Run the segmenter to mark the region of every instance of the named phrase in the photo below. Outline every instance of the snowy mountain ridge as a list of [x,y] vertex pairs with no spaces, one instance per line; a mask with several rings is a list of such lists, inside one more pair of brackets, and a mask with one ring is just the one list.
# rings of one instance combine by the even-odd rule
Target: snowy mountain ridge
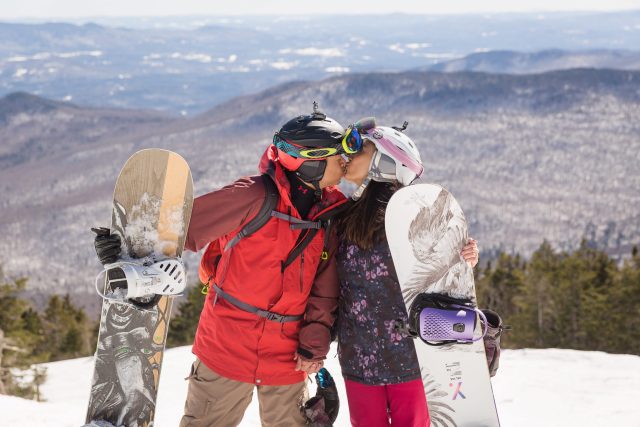
[[[0,236],[0,263],[11,276],[26,275],[34,302],[42,302],[51,292],[72,294],[74,299],[96,309],[99,302],[92,288],[93,276],[99,269],[92,246],[91,226],[109,224],[111,195],[117,174],[127,158],[141,148],[154,147],[172,149],[186,158],[193,172],[196,195],[224,186],[240,176],[254,174],[261,155],[270,142],[274,131],[289,118],[309,112],[313,101],[344,125],[366,116],[375,115],[381,124],[398,125],[409,120],[408,134],[417,143],[425,163],[425,179],[442,185],[453,193],[469,219],[471,234],[479,240],[485,258],[502,249],[528,255],[546,239],[560,249],[574,249],[584,236],[616,256],[628,255],[639,239],[640,176],[637,172],[640,149],[640,72],[579,69],[520,76],[465,72],[457,73],[414,72],[349,74],[315,82],[291,82],[256,94],[234,99],[192,119],[165,117],[157,113],[93,109],[55,104],[52,110],[34,112],[14,106],[10,113],[2,113],[8,98],[0,99],[0,140],[4,141],[0,150]],[[193,256],[186,258],[193,277],[198,260]]]
[[[407,69],[438,67],[442,70],[471,70],[504,73],[535,72],[577,67],[637,69],[640,41],[639,10],[614,13],[554,13],[443,15],[392,14],[388,15],[306,16],[181,17],[95,18],[95,22],[0,23],[0,95],[22,91],[85,105],[153,109],[191,116],[235,97],[256,92],[286,81],[323,79],[337,74],[379,71],[399,72]],[[499,55],[491,55],[492,51],[516,50],[525,55],[551,48],[567,51],[553,60],[533,53],[525,60],[506,61]],[[384,25],[385,31],[370,31],[377,25]]]

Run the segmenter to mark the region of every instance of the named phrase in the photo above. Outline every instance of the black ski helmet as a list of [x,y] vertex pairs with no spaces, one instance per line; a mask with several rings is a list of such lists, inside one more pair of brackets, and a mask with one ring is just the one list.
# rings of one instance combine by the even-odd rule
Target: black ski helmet
[[326,164],[326,159],[311,159],[292,156],[277,145],[284,143],[292,145],[298,148],[329,148],[339,146],[346,130],[342,125],[319,110],[316,102],[314,102],[314,112],[309,115],[301,115],[286,122],[274,136],[274,143],[278,149],[278,157],[283,167],[296,173],[301,179],[314,185],[316,192],[320,191],[319,182],[324,175]]
[[314,101],[314,110],[312,114],[308,115],[301,115],[286,122],[277,133],[278,136],[290,143],[303,147],[314,148],[331,147],[340,144],[345,132],[344,127],[334,119],[328,117],[318,109],[318,105]]

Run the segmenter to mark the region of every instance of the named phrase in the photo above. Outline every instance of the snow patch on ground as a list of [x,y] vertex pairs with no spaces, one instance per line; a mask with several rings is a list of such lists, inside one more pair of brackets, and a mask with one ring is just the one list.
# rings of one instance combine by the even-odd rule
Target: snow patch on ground
[[[493,380],[496,401],[503,427],[564,427],[639,426],[637,404],[640,400],[640,357],[629,355],[612,355],[607,353],[552,349],[538,350],[504,350],[498,374]],[[84,423],[93,366],[93,358],[83,358],[46,364],[49,378],[41,390],[47,402],[36,402],[9,396],[0,396],[0,422],[1,426],[24,427],[78,427]],[[178,426],[182,413],[188,384],[184,379],[188,374],[193,357],[189,346],[166,350],[161,378],[155,427]],[[334,343],[326,365],[336,380],[342,403],[336,426],[349,426],[348,408]],[[260,426],[257,399],[255,395],[240,426]],[[311,385],[310,394],[316,393]]]

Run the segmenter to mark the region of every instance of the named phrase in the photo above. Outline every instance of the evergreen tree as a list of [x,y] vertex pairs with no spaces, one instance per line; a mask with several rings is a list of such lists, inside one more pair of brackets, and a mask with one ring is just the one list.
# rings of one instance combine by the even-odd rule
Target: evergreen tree
[[44,338],[38,333],[37,326],[40,321],[37,313],[33,311],[29,303],[18,296],[24,291],[27,282],[24,278],[13,280],[6,277],[0,267],[0,390],[4,393],[30,398],[34,396],[34,384],[24,383],[16,378],[21,375],[14,372],[15,368],[25,370],[33,363],[43,361],[34,350]]
[[624,262],[619,272],[617,283],[609,299],[608,309],[605,315],[611,326],[605,333],[608,340],[606,351],[610,351],[640,355],[640,256],[636,248],[632,253],[631,259]]
[[637,249],[632,250],[632,257],[620,266],[603,251],[597,250],[585,241],[573,253],[555,252],[548,242],[544,242],[532,256],[528,263],[520,260],[518,256],[501,254],[478,275],[477,286],[478,301],[482,306],[496,310],[513,329],[503,340],[504,347],[555,347],[640,354],[640,260]]
[[[15,280],[7,278],[0,267],[0,327],[2,331],[0,342],[0,389],[7,393],[30,398],[39,397],[38,387],[45,379],[44,369],[36,364],[55,360],[89,355],[95,347],[94,340],[93,323],[89,321],[84,311],[74,306],[69,295],[62,297],[54,295],[49,300],[43,315],[39,314],[30,303],[19,296],[25,291],[27,280],[23,278]],[[23,372],[22,376],[33,379],[23,387],[12,373],[14,368]]]
[[45,311],[44,331],[47,336],[47,342],[49,357],[50,360],[59,360],[87,355],[91,353],[92,349],[90,345],[92,341],[92,325],[83,310],[74,306],[68,294],[63,297],[56,295],[51,296]]
[[[479,276],[476,286],[476,290],[478,303],[481,307],[492,309],[500,314],[505,324],[512,325],[520,313],[521,308],[515,303],[524,291],[524,272],[522,268],[519,255],[513,256],[504,253],[500,253],[494,267],[492,262],[488,262],[486,268]],[[502,342],[503,347],[508,347],[514,345],[511,341],[512,335],[510,334],[503,337]]]
[[18,296],[25,289],[27,280],[23,278],[15,280],[7,280],[0,268],[0,324],[9,337],[13,331],[17,332],[22,330],[24,325],[23,313],[29,309],[29,304]]
[[610,298],[616,287],[617,268],[614,261],[610,259],[606,253],[591,247],[584,240],[579,249],[566,257],[560,270],[560,281],[563,292],[564,291],[561,314],[567,323],[564,328],[565,339],[563,346],[576,349],[586,349],[605,350],[608,346],[607,330],[613,325],[608,317]]
[[557,274],[558,266],[561,256],[555,253],[549,242],[545,240],[532,256],[527,268],[525,276],[525,292],[513,301],[519,308],[519,314],[514,321],[513,328],[518,332],[511,335],[518,337],[519,345],[527,344],[535,347],[558,346],[557,336],[554,330],[554,323],[553,316],[556,311],[556,305],[552,295],[552,290],[557,288]]

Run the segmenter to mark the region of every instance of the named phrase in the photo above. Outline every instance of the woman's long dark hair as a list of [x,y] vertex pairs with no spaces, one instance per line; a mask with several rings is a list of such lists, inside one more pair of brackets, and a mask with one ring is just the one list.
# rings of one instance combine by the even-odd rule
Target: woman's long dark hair
[[336,220],[337,231],[340,238],[355,243],[360,249],[365,250],[371,249],[375,244],[384,239],[385,227],[385,217],[386,207],[391,197],[401,186],[399,183],[384,183],[375,181],[371,181],[367,186],[360,199],[352,204],[347,210],[340,214]]

